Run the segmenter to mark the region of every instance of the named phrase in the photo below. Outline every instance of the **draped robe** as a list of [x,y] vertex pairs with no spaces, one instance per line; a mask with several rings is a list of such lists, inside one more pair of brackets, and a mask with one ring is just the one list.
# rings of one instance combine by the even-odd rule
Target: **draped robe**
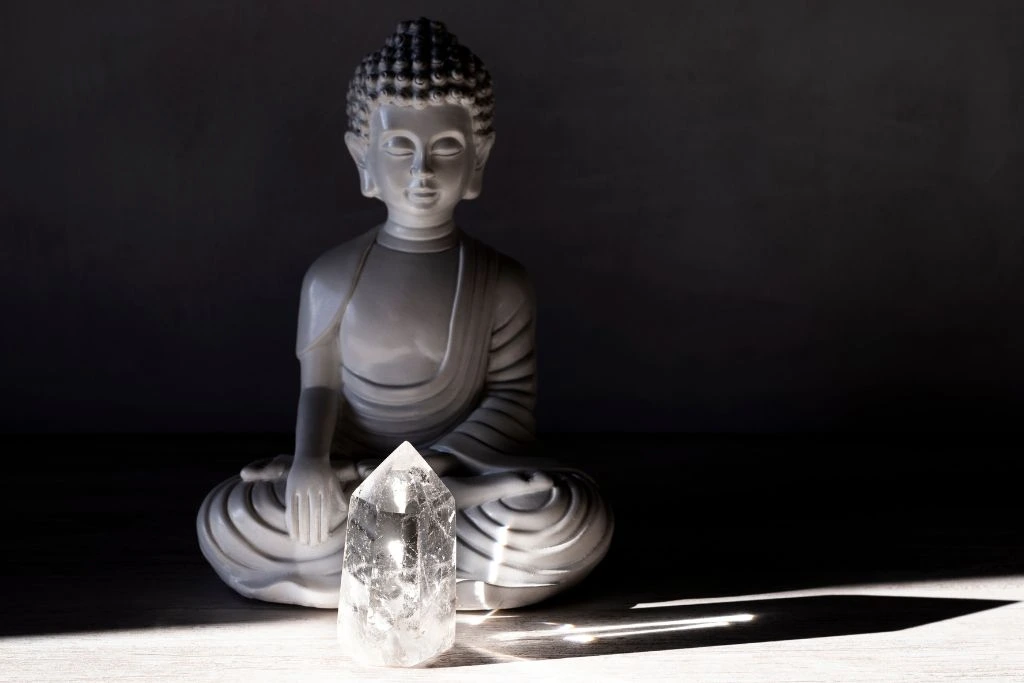
[[[607,552],[613,522],[592,481],[580,472],[523,456],[535,433],[534,408],[536,394],[533,292],[522,266],[463,233],[457,240],[457,273],[443,349],[435,349],[438,362],[432,367],[429,358],[408,358],[407,348],[417,346],[400,333],[416,332],[415,307],[388,326],[395,279],[387,280],[388,265],[398,267],[411,255],[388,254],[373,230],[324,254],[308,270],[302,286],[296,349],[299,358],[319,344],[338,344],[341,352],[339,412],[331,448],[332,459],[383,458],[405,439],[420,449],[451,454],[475,473],[544,469],[556,481],[550,492],[529,502],[496,500],[459,511],[457,522],[458,603],[461,609],[512,607],[540,600],[580,580]],[[336,607],[345,529],[335,529],[326,544],[304,547],[289,540],[284,523],[283,482],[243,482],[236,477],[221,484],[205,500],[198,519],[200,546],[223,580],[241,593],[264,600]],[[416,381],[404,381],[403,371]]]

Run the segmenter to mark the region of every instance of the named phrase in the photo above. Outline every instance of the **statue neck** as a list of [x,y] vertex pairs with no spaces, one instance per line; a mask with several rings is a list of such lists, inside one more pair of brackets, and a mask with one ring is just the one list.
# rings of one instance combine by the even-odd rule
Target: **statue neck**
[[403,221],[395,220],[395,216],[389,215],[388,219],[377,233],[377,242],[383,246],[396,250],[414,253],[427,253],[443,251],[458,243],[459,235],[454,222],[450,217],[445,221],[435,225],[410,225]]

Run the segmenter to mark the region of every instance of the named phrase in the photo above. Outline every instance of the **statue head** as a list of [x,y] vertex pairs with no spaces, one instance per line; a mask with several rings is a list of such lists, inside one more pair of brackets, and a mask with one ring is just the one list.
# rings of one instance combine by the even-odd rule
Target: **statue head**
[[345,140],[359,171],[363,195],[382,199],[392,211],[420,217],[450,212],[459,200],[475,198],[480,192],[484,167],[494,140],[492,124],[494,104],[490,75],[480,60],[440,23],[423,18],[413,21],[403,21],[380,49],[366,56],[356,70],[347,92],[348,131]]

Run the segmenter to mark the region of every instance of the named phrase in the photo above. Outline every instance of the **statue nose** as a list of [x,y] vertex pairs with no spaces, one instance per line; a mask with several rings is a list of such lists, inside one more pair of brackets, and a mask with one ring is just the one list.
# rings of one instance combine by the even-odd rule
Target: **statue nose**
[[433,177],[434,173],[429,167],[422,166],[412,168],[412,175],[416,178],[429,178]]
[[426,157],[418,155],[415,160],[410,170],[412,175],[416,178],[428,178],[433,177],[434,173],[432,169],[428,164]]

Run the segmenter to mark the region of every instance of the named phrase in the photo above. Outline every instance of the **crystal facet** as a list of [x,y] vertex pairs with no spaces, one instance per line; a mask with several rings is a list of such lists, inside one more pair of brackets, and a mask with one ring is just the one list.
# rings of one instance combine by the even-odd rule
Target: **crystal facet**
[[359,485],[350,498],[338,615],[338,637],[347,654],[362,663],[381,666],[413,666],[453,646],[455,633],[456,582],[455,577],[455,503],[452,494],[412,445],[405,441]]

